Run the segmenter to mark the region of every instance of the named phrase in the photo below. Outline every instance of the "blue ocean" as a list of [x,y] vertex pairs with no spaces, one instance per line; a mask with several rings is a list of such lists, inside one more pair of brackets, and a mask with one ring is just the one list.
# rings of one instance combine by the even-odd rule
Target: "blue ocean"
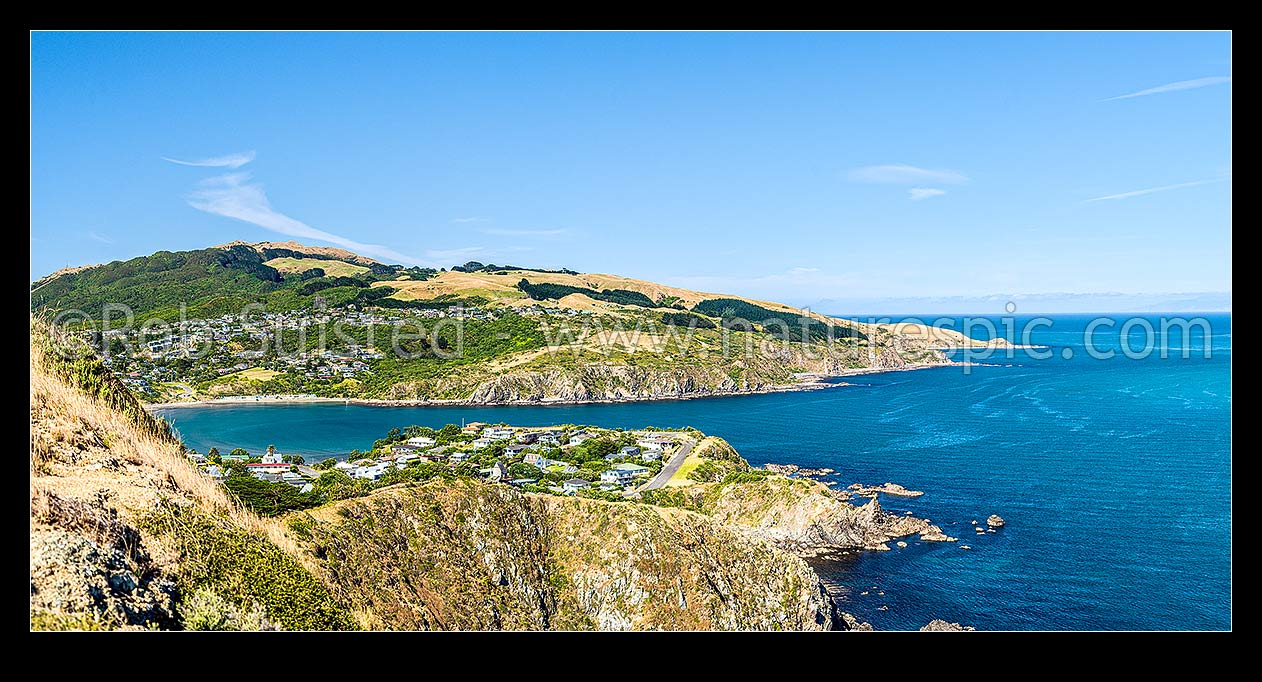
[[[1083,332],[1098,316],[1059,315],[1033,330],[1028,342],[1048,348],[973,359],[975,365],[851,377],[848,385],[813,391],[682,401],[535,407],[457,408],[390,408],[331,404],[191,407],[162,410],[191,447],[260,450],[273,443],[282,451],[316,458],[365,448],[391,428],[478,420],[526,425],[581,423],[613,427],[692,426],[727,439],[753,464],[771,462],[837,469],[840,484],[894,482],[926,493],[920,498],[881,497],[885,509],[927,517],[961,540],[957,543],[909,543],[909,547],[815,562],[847,610],[881,630],[916,629],[937,617],[986,630],[1215,630],[1231,628],[1231,315],[1209,314],[1210,333],[1164,339],[1135,323],[1124,338],[1119,331],[1127,317],[1115,315],[1116,325],[1097,325],[1091,348],[1118,353],[1110,359],[1090,358]],[[974,535],[971,522],[998,513],[1008,524],[996,534]],[[1159,330],[1160,315],[1142,318]],[[1031,318],[1017,316],[1017,333]],[[1123,345],[1142,357],[1124,357]]]

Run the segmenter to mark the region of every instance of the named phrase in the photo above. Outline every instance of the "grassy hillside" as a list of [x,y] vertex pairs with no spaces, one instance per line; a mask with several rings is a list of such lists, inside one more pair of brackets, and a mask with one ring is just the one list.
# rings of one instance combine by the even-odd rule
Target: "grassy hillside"
[[802,560],[693,511],[641,504],[527,495],[506,486],[459,480],[396,485],[370,495],[266,520],[242,508],[220,485],[192,466],[164,423],[150,416],[95,355],[38,319],[31,319],[31,628],[64,630],[161,629],[825,629],[846,627],[816,576]]
[[[305,246],[291,242],[237,243],[187,252],[168,252],[66,272],[34,283],[31,310],[49,314],[74,309],[98,321],[107,303],[127,306],[136,316],[130,337],[95,340],[104,348],[142,348],[161,337],[135,330],[147,318],[209,320],[236,313],[255,303],[268,313],[297,313],[305,334],[296,333],[292,315],[284,340],[274,345],[272,322],[247,324],[243,314],[186,344],[213,342],[208,352],[191,359],[174,350],[151,349],[114,366],[153,402],[274,393],[309,393],[329,397],[486,403],[670,398],[782,389],[797,384],[803,375],[837,375],[870,368],[892,369],[947,361],[936,347],[968,341],[953,331],[865,324],[799,311],[779,303],[687,290],[614,275],[536,270],[470,263],[445,271],[382,264],[337,248]],[[399,345],[406,353],[372,353],[361,365],[331,358],[286,363],[281,356],[298,352],[346,355],[376,346],[388,350],[394,325],[406,319],[412,337]],[[434,319],[465,315],[459,327],[435,323]],[[347,325],[333,318],[360,316]],[[111,327],[122,327],[127,319],[116,318]]]
[[101,320],[105,305],[126,306],[137,318],[136,324],[148,318],[178,320],[182,303],[189,319],[209,318],[238,312],[249,304],[261,304],[269,312],[309,308],[317,295],[334,306],[367,301],[390,292],[369,292],[368,287],[375,282],[405,276],[417,281],[433,274],[432,270],[383,265],[340,250],[305,247],[291,243],[250,245],[242,243],[182,252],[161,251],[151,255],[64,272],[35,282],[31,290],[32,311],[80,310],[93,320]]
[[95,357],[37,320],[31,320],[31,624],[34,629],[168,629],[193,628],[342,629],[356,626],[348,611],[334,601],[326,587],[298,560],[291,541],[278,526],[266,523],[239,507],[218,484],[193,467],[164,423],[151,417]]

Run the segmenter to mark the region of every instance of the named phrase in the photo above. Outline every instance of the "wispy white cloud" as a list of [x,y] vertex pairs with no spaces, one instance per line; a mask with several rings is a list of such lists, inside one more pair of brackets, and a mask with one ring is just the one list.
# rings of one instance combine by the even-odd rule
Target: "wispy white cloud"
[[1110,101],[1192,89],[1224,84],[1231,82],[1231,76],[1215,76],[1174,82],[1130,93],[1104,99],[1100,101]]
[[171,163],[188,166],[203,167],[229,168],[236,169],[253,161],[256,155],[254,150],[198,160],[182,160],[166,157],[160,158]]
[[810,267],[795,267],[788,270],[789,274],[794,275],[800,275],[805,274],[816,273],[820,271],[820,268]]
[[520,237],[544,237],[557,236],[565,234],[569,231],[565,229],[547,229],[541,230],[488,228],[480,230],[483,234],[495,236]]
[[1086,202],[1092,202],[1125,199],[1150,194],[1203,185],[1227,181],[1231,179],[1229,176],[1161,186],[1142,189],[1087,199]]
[[472,223],[487,222],[487,219],[479,217],[460,217],[458,218],[454,218],[449,222],[459,224],[468,223]]
[[348,249],[357,253],[391,262],[412,265],[424,265],[428,263],[380,245],[360,243],[342,236],[315,228],[275,210],[271,206],[261,184],[252,181],[248,171],[220,175],[201,181],[194,192],[187,199],[190,206],[202,211],[247,222],[284,235],[327,242]]
[[114,244],[113,240],[105,236],[94,231],[89,231],[87,234],[88,237],[93,240],[105,244]]
[[913,201],[919,201],[946,194],[945,190],[933,188],[911,188],[909,191],[909,198]]
[[954,170],[940,169],[929,169],[903,164],[892,164],[861,167],[850,171],[847,176],[851,181],[890,184],[920,184],[925,183],[948,184],[964,184],[970,179],[965,175]]

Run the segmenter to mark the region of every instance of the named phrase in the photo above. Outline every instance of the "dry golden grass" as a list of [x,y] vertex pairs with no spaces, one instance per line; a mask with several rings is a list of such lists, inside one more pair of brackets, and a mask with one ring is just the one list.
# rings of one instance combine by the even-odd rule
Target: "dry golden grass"
[[[32,523],[45,522],[50,516],[51,500],[60,500],[62,508],[105,501],[123,517],[131,521],[154,509],[159,501],[197,505],[201,510],[227,518],[242,528],[263,535],[295,558],[305,558],[278,522],[264,520],[239,505],[223,488],[189,461],[178,444],[158,438],[118,410],[72,386],[54,372],[52,361],[41,344],[31,343],[30,406]],[[42,321],[32,318],[32,339],[51,333]]]
[[392,298],[403,300],[430,300],[444,295],[461,297],[478,296],[492,300],[525,298],[525,294],[515,287],[518,279],[502,281],[491,279],[479,273],[468,273],[448,271],[430,279],[422,281],[397,281],[374,283],[374,286],[387,286],[400,290]]
[[370,268],[341,261],[321,259],[284,257],[267,260],[264,264],[274,268],[283,273],[300,273],[313,268],[321,268],[327,276],[333,277],[342,276],[352,276],[368,271]]

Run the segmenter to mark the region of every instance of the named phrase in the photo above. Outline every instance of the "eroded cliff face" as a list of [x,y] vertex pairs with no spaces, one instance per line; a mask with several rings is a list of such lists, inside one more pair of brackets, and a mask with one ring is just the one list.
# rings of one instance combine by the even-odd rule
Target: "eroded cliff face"
[[427,382],[398,383],[382,398],[397,400],[456,400],[479,404],[669,399],[761,392],[792,387],[799,382],[798,374],[836,376],[857,369],[897,369],[915,365],[947,363],[943,353],[927,348],[924,342],[895,337],[879,347],[841,347],[830,350],[825,346],[788,343],[745,349],[735,348],[726,356],[715,350],[686,357],[645,351],[618,359],[605,358],[589,349],[579,356],[563,349],[553,358],[543,355],[518,367],[511,358],[503,362],[509,368],[475,367]]
[[847,628],[816,575],[800,558],[747,538],[696,513],[641,505],[523,494],[504,486],[436,481],[420,486],[394,489],[320,509],[294,524],[305,547],[324,569],[327,581],[365,627],[417,629],[555,629],[600,630],[691,629],[822,630]]

